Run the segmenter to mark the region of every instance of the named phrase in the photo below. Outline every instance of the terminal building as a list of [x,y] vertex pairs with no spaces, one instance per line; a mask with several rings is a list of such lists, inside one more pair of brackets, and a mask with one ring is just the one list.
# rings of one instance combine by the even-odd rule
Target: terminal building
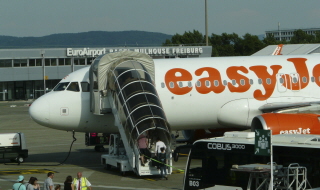
[[[294,35],[294,31],[299,30],[297,29],[280,29],[282,30],[277,30],[265,31],[265,37],[269,35],[273,35],[276,40],[281,41],[283,40],[290,41],[291,39]],[[307,34],[312,35],[310,34],[315,35],[316,32],[320,32],[320,28],[307,28],[305,29],[300,29],[303,31]]]
[[70,73],[84,67],[90,66],[93,60],[98,56],[102,54],[124,51],[133,51],[145,53],[152,57],[153,59],[166,58],[174,58],[207,57],[211,57],[212,47],[210,46],[176,46],[172,47],[135,47],[113,48],[93,47],[95,48],[67,48],[15,49],[0,49],[0,101],[27,100],[37,98],[49,91],[64,77]]

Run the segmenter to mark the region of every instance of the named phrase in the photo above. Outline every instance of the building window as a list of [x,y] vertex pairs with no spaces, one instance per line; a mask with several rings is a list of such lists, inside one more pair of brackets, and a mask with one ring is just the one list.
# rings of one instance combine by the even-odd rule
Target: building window
[[27,67],[27,59],[15,59],[14,62],[14,67]]
[[9,60],[0,60],[0,67],[12,67],[12,60],[11,59]]
[[57,59],[51,59],[51,66],[57,66]]
[[50,66],[50,59],[45,59],[45,66]]
[[74,58],[74,65],[85,65],[85,58]]
[[65,61],[65,65],[71,65],[71,58],[66,58]]
[[96,58],[94,57],[88,57],[87,60],[87,65],[91,65],[92,64],[94,59]]
[[58,61],[59,66],[61,66],[65,65],[64,60],[63,58],[59,58]]
[[42,59],[36,59],[35,62],[36,62],[36,66],[42,66]]

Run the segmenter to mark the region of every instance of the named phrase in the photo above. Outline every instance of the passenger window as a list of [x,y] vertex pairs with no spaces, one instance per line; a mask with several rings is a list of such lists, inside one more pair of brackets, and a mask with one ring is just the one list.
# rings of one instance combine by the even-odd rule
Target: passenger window
[[219,86],[219,81],[217,80],[214,81],[214,86],[217,86],[215,87]]
[[262,84],[262,79],[260,77],[258,80],[258,84]]
[[284,82],[284,79],[283,78],[279,78],[280,85],[281,84],[285,83]]
[[188,87],[192,88],[190,87],[192,87],[192,82],[190,80],[188,83]]
[[236,86],[234,85],[236,85],[236,80],[234,79],[232,79],[232,85]]
[[251,79],[249,81],[251,86],[252,84],[253,86],[253,79]]
[[90,92],[90,86],[88,82],[81,82],[81,86],[82,92]]
[[206,87],[210,87],[210,81],[206,80],[205,83]]
[[201,82],[199,81],[197,81],[196,84],[197,87],[201,87]]
[[70,83],[70,84],[67,89],[69,91],[79,92],[80,91],[79,87],[78,82],[74,82]]
[[169,83],[170,88],[174,88],[174,83],[172,82]]
[[183,84],[180,80],[179,85],[179,87],[182,88],[183,86]]
[[293,77],[293,83],[297,83],[298,82],[297,77]]
[[226,86],[227,86],[227,81],[225,80],[223,80],[223,85]]
[[165,88],[165,85],[163,81],[161,84],[162,89],[163,88]]
[[307,83],[307,78],[306,77],[302,77],[302,79],[303,83]]
[[315,78],[313,77],[311,77],[311,81],[314,82],[315,82]]
[[68,82],[64,82],[60,83],[55,87],[53,91],[64,91],[68,85],[70,83]]
[[240,83],[243,87],[245,85],[245,81],[246,80],[242,79],[241,78]]
[[268,78],[267,77],[266,82],[269,86],[271,84],[271,80],[272,79]]

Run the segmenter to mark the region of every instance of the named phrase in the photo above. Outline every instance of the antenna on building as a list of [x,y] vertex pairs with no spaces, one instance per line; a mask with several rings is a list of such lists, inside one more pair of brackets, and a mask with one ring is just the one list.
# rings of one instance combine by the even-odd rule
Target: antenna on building
[[279,37],[279,41],[281,41],[281,37],[280,26],[280,22],[278,22],[278,29]]

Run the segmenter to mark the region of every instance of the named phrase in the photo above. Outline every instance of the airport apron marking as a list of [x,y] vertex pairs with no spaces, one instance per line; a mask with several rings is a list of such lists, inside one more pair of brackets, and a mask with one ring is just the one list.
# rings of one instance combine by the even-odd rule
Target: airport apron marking
[[21,169],[19,170],[0,170],[0,175],[10,175],[25,174],[23,175],[30,174],[46,173],[50,172],[57,173],[57,172],[51,170],[45,169]]

